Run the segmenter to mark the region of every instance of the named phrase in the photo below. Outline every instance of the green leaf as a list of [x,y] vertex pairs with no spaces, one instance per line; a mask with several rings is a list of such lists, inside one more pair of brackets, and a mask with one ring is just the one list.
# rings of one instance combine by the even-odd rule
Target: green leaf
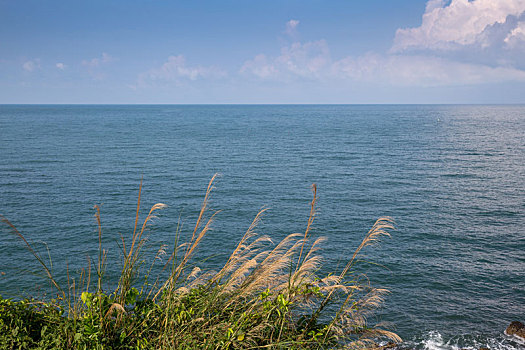
[[133,287],[126,293],[126,297],[125,300],[126,304],[134,304],[136,301],[137,297],[139,294],[138,290],[137,289]]
[[92,297],[92,293],[86,292],[82,292],[81,297],[82,302],[88,306],[89,307],[91,303]]
[[120,338],[120,342],[123,343],[127,335],[125,331],[122,331],[119,338]]

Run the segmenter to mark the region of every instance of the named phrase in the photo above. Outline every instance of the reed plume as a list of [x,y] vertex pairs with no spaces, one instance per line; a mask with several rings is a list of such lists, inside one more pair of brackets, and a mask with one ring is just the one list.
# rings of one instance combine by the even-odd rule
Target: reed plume
[[[102,346],[110,348],[145,348],[262,349],[369,348],[375,346],[377,339],[401,340],[395,333],[382,329],[380,324],[369,324],[368,319],[382,303],[386,290],[372,287],[365,276],[355,275],[354,268],[362,250],[376,242],[394,228],[393,220],[388,217],[378,219],[339,273],[320,274],[323,262],[320,249],[326,238],[312,237],[317,211],[317,186],[312,186],[313,196],[305,229],[300,233],[291,233],[274,245],[268,235],[259,235],[257,231],[267,208],[259,211],[223,265],[215,272],[194,261],[199,246],[211,227],[219,211],[208,214],[210,198],[217,175],[214,175],[208,184],[195,225],[185,236],[182,224],[178,225],[172,250],[168,257],[164,244],[154,253],[150,268],[142,276],[140,266],[147,255],[145,232],[158,211],[167,206],[160,203],[153,205],[141,224],[140,217],[142,179],[140,183],[133,230],[128,238],[121,236],[122,268],[116,290],[104,291],[105,269],[107,254],[102,244],[102,224],[100,207],[95,205],[95,217],[98,229],[98,258],[81,271],[79,280],[68,277],[67,295],[54,278],[51,271],[25,238],[8,219],[1,216],[2,221],[25,243],[26,247],[43,267],[53,286],[63,294],[71,325],[55,321],[54,325],[64,324],[64,344],[71,348],[90,348]],[[97,275],[95,293],[90,292],[92,264]],[[168,258],[163,267],[154,270],[154,266],[164,255]],[[186,242],[179,242],[183,236],[189,237]]]

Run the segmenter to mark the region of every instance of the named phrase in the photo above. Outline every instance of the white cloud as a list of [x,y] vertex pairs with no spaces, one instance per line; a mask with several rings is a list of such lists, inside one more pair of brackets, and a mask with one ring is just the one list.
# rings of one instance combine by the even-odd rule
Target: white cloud
[[35,70],[40,68],[40,60],[38,59],[34,59],[36,60],[30,60],[23,63],[22,66],[23,69],[28,72],[32,72]]
[[167,61],[157,68],[154,68],[146,72],[139,75],[139,85],[146,85],[149,83],[157,81],[160,82],[178,82],[186,80],[193,81],[201,79],[216,79],[226,77],[226,72],[216,67],[212,66],[205,67],[201,66],[187,66],[184,55],[178,55],[176,56],[170,56]]
[[354,57],[348,57],[335,61],[331,59],[328,44],[324,40],[302,43],[297,42],[289,46],[283,47],[279,56],[273,58],[260,54],[245,62],[239,72],[245,76],[251,76],[260,80],[287,82],[300,79],[319,81],[347,81],[364,82],[394,86],[432,86],[469,85],[513,81],[520,81],[525,82],[525,70],[518,69],[511,66],[492,66],[485,64],[465,62],[429,55],[401,55],[369,53]]
[[428,0],[425,11],[426,13],[430,12],[436,8],[441,8],[445,6],[446,2],[446,0]]
[[[416,28],[398,29],[392,52],[384,54],[370,53],[332,61],[329,48],[325,40],[302,43],[298,42],[282,47],[280,55],[273,57],[264,54],[260,54],[245,62],[240,69],[241,75],[267,81],[290,82],[297,80],[308,80],[330,82],[363,82],[387,86],[447,86],[470,85],[510,82],[525,82],[525,62],[522,58],[525,51],[525,20],[520,20],[520,16],[525,16],[525,0],[427,0],[422,26]],[[296,29],[298,21],[287,22],[287,32]],[[415,49],[420,52],[409,52]],[[521,49],[515,49],[521,45]]]
[[272,58],[267,58],[264,54],[257,55],[254,59],[246,61],[240,69],[240,73],[254,76],[262,79],[291,80],[296,78],[317,79],[324,77],[331,61],[329,47],[323,39],[318,41],[303,43],[297,42],[285,47],[281,48],[281,53],[278,57]]
[[412,49],[421,50],[453,50],[468,46],[487,47],[493,44],[489,39],[494,38],[493,31],[499,32],[503,29],[513,31],[516,20],[525,13],[525,0],[452,0],[448,6],[445,1],[437,0],[429,0],[422,18],[421,27],[401,29],[397,29],[393,47],[394,53]]
[[84,60],[82,61],[82,65],[93,68],[101,66],[101,65],[115,61],[115,58],[110,55],[106,53],[102,53],[101,57],[99,58],[93,58],[90,60]]
[[285,33],[289,36],[293,38],[295,38],[297,35],[298,34],[297,27],[301,21],[292,19],[286,23],[286,26]]
[[[515,63],[521,60],[519,50],[501,49],[505,47],[524,45],[525,41],[525,21],[519,18],[525,13],[525,0],[431,0],[427,2],[422,25],[417,28],[397,30],[394,46],[396,53],[370,53],[333,60],[326,40],[293,43],[282,46],[279,55],[259,54],[244,62],[238,72],[241,79],[252,78],[257,83],[264,81],[276,87],[312,82],[330,86],[359,86],[361,82],[383,87],[429,87],[474,85],[513,82],[525,83],[525,66]],[[164,82],[179,84],[183,82],[226,77],[226,72],[214,66],[196,66],[188,65],[183,55],[169,57],[163,64],[139,75],[137,86],[146,86]],[[291,20],[286,23],[286,33],[291,36],[296,32],[299,21]],[[499,50],[483,51],[483,55],[478,55],[487,43],[493,46],[496,41],[500,43]],[[460,54],[457,48],[470,48]],[[420,50],[415,54],[412,49]]]
[[56,63],[56,65],[55,65],[57,69],[62,70],[63,70],[67,67],[64,63],[58,62],[60,63]]
[[254,59],[246,61],[241,68],[239,72],[243,73],[251,74],[259,78],[266,79],[270,79],[279,77],[279,72],[273,62],[270,62],[264,54],[260,54],[256,56],[255,55]]
[[480,64],[464,63],[438,57],[414,55],[389,55],[383,56],[375,54],[368,54],[355,58],[345,58],[333,64],[333,75],[351,80],[397,86],[440,86],[469,85],[515,81],[525,82],[525,71],[510,67],[492,67]]
[[516,26],[506,37],[503,41],[510,46],[513,46],[525,43],[525,21],[520,21]]

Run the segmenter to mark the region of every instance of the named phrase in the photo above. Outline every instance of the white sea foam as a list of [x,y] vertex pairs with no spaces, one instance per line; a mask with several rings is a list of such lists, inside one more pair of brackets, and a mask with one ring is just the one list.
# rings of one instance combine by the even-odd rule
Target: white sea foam
[[437,331],[431,331],[406,342],[399,348],[404,349],[439,350],[459,350],[463,349],[468,350],[477,350],[483,347],[492,350],[525,350],[525,344],[514,337],[507,336],[503,334],[494,337],[490,337],[479,335],[460,335],[447,338]]
[[[422,341],[422,344],[424,344],[425,349],[432,350],[446,350],[451,348],[445,344],[442,336],[439,332],[435,331],[431,331],[430,333],[429,331],[427,338]],[[453,350],[456,347],[452,347]]]

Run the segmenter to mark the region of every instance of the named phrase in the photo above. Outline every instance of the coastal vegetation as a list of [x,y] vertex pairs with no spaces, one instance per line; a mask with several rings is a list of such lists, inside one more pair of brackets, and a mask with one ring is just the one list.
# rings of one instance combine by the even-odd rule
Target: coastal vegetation
[[294,233],[275,243],[267,236],[257,234],[256,230],[265,210],[259,212],[220,269],[211,272],[193,261],[199,246],[218,214],[209,209],[209,202],[215,179],[215,175],[209,183],[194,227],[188,233],[179,228],[171,246],[164,246],[154,254],[146,254],[147,228],[164,204],[155,204],[141,222],[140,217],[142,182],[139,189],[134,228],[127,237],[121,236],[122,271],[112,290],[103,289],[106,284],[107,251],[102,244],[103,228],[99,206],[95,206],[95,217],[98,227],[98,254],[73,278],[68,270],[67,286],[60,285],[50,268],[22,233],[5,217],[1,217],[5,227],[22,240],[28,250],[42,266],[57,296],[53,299],[33,299],[15,300],[0,298],[0,349],[49,349],[53,348],[94,349],[315,349],[332,348],[373,348],[381,340],[401,341],[395,333],[383,329],[381,324],[370,324],[367,320],[381,304],[386,290],[372,287],[366,276],[355,271],[361,251],[393,230],[393,221],[387,217],[379,218],[340,270],[326,275],[320,274],[322,259],[319,250],[324,238],[312,238],[312,226],[316,217],[317,186],[312,186],[313,197],[305,229],[300,233]]

